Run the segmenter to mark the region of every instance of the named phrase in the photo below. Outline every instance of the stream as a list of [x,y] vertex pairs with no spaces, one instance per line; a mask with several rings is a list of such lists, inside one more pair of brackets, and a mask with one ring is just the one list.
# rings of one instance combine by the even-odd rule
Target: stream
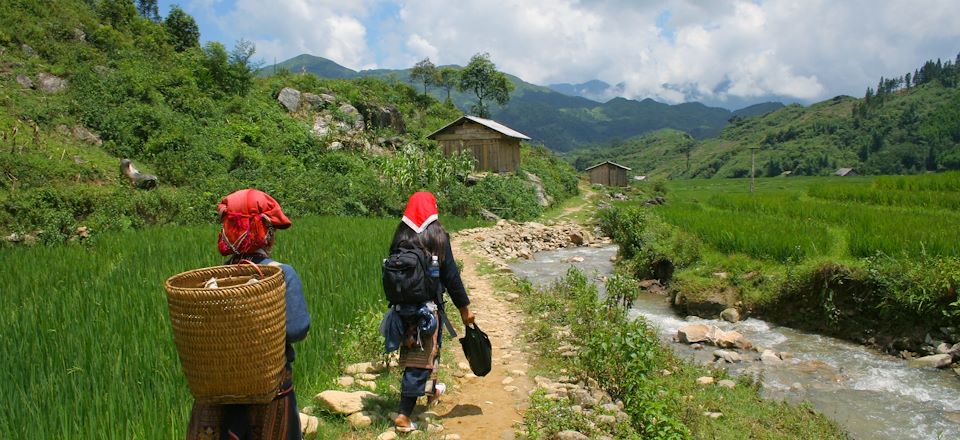
[[[726,365],[732,375],[749,374],[762,378],[764,398],[784,400],[795,403],[807,400],[820,412],[838,423],[855,439],[960,439],[960,378],[953,371],[909,368],[905,360],[834,338],[804,332],[751,318],[735,323],[675,315],[665,296],[643,292],[629,311],[631,317],[641,315],[658,328],[662,340],[682,356],[701,364],[713,359],[714,346],[704,345],[703,350],[693,350],[686,344],[674,342],[673,338],[681,326],[693,323],[702,323],[740,332],[756,346],[793,354],[780,365],[768,366],[758,361],[759,353],[740,351],[745,362]],[[600,247],[579,247],[536,253],[532,259],[518,261],[510,266],[514,273],[537,286],[547,285],[564,276],[570,266],[575,266],[594,279],[603,295],[603,277],[611,274],[613,269],[611,258],[618,252],[615,245]],[[582,257],[583,261],[569,262],[572,257]]]

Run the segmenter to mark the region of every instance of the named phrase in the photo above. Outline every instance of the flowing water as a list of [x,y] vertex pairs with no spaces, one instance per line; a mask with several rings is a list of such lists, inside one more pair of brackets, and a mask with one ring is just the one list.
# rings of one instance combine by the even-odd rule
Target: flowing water
[[[693,323],[715,325],[724,330],[737,330],[757,346],[793,355],[780,366],[767,366],[756,360],[760,356],[751,351],[740,351],[746,362],[729,365],[732,374],[749,374],[762,378],[764,397],[795,402],[808,401],[819,411],[839,423],[856,439],[960,439],[960,378],[953,371],[909,368],[904,360],[830,337],[806,333],[751,318],[732,324],[721,321],[679,316],[673,312],[666,297],[643,292],[630,311],[632,316],[642,315],[660,331],[661,338],[682,356],[701,363],[712,360],[714,347],[706,346],[701,350],[693,350],[687,345],[674,342],[673,338],[681,326]],[[510,266],[516,274],[536,285],[545,285],[561,278],[572,265],[595,278],[602,295],[604,277],[612,273],[611,259],[617,252],[617,246],[571,248],[537,253],[532,260],[520,261]]]

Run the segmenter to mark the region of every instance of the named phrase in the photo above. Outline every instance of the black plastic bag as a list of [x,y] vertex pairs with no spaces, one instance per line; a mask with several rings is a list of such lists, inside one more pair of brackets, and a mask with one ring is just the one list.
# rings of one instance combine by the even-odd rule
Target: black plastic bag
[[492,349],[490,341],[486,333],[480,330],[475,322],[472,326],[466,326],[464,337],[459,339],[468,362],[473,373],[478,376],[485,376],[492,370]]

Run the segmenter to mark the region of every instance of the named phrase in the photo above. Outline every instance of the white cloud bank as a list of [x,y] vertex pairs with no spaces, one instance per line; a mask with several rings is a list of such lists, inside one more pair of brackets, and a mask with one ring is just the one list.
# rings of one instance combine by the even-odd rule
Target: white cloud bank
[[[274,2],[237,0],[233,12],[219,21],[221,26],[256,42],[260,56],[282,60],[304,52],[327,57],[350,68],[404,68],[427,56],[436,64],[465,64],[474,53],[488,52],[500,69],[537,84],[602,80],[612,84],[623,82],[623,95],[636,99],[651,98],[672,103],[692,100],[719,102],[774,97],[810,102],[841,94],[859,94],[881,76],[901,75],[931,58],[953,57],[960,49],[960,10],[954,0],[851,0],[845,1],[815,0],[721,1],[673,0],[656,2],[639,0],[458,0],[369,0],[346,2],[327,0],[289,0]],[[387,6],[396,13],[380,14]]]

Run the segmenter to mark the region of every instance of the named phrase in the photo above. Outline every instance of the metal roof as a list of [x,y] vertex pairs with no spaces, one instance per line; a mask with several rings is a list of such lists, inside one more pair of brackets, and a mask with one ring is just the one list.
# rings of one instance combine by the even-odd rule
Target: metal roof
[[617,167],[624,169],[628,171],[632,171],[632,169],[628,167],[615,163],[611,161],[606,161],[597,164],[586,169],[583,171],[588,171],[592,169],[608,163]]
[[525,140],[530,140],[531,138],[519,132],[497,122],[489,119],[480,118],[475,116],[465,115],[439,129],[427,136],[427,138],[432,138],[437,134],[458,123],[464,119],[468,119],[474,122],[478,123],[503,134],[510,137]]

